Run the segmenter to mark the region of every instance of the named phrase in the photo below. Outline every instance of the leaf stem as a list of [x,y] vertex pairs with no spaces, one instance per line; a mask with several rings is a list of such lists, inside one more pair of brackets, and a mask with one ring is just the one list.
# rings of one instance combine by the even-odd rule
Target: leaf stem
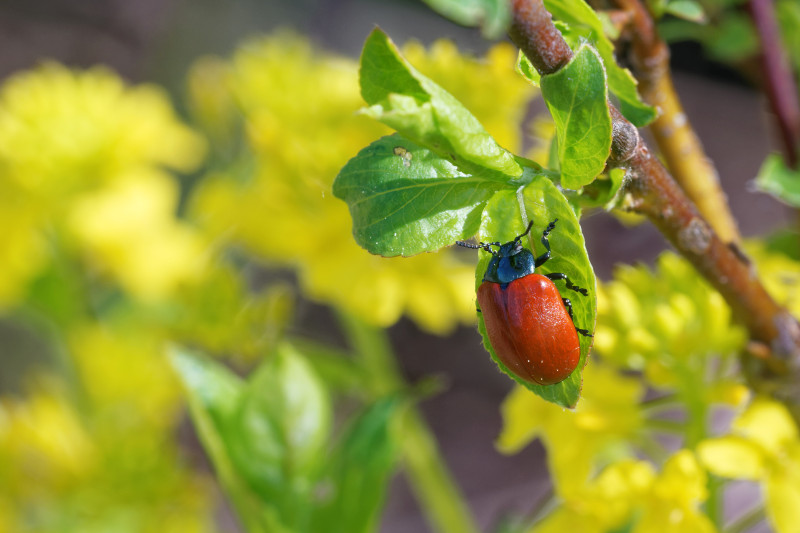
[[740,516],[727,526],[722,529],[723,533],[743,533],[752,529],[756,525],[765,520],[765,511],[763,505],[756,505]]
[[[681,254],[718,290],[732,309],[735,317],[747,327],[754,344],[745,357],[745,366],[752,387],[770,394],[787,405],[796,419],[800,420],[800,392],[795,385],[800,379],[800,323],[771,298],[754,272],[750,261],[736,245],[724,242],[702,217],[697,209],[640,138],[633,149],[609,161],[610,165],[626,169],[627,179],[622,191],[628,208],[648,217]],[[543,75],[551,73],[569,60],[573,54],[556,29],[541,0],[513,0],[510,36]],[[635,128],[610,104],[614,125],[613,155],[619,132],[636,132]]]
[[[436,443],[435,438],[418,410],[413,406],[404,411],[400,421],[402,425],[402,438],[401,443],[407,468],[407,474],[421,508],[432,528],[439,533],[478,533],[479,531],[463,496],[449,471]],[[367,325],[355,316],[339,311],[339,319],[370,380],[367,385],[375,398],[406,387],[384,329]]]

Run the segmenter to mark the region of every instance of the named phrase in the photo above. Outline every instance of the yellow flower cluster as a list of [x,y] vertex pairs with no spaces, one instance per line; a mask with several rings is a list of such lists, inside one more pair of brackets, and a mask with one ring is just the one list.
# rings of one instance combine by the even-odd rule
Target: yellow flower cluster
[[573,412],[542,400],[523,387],[516,387],[502,405],[504,425],[496,446],[504,453],[514,453],[539,436],[548,450],[548,461],[558,494],[567,495],[590,479],[598,467],[616,458],[628,456],[641,433],[644,420],[640,405],[645,389],[640,380],[622,375],[609,366],[593,362],[584,369],[584,386],[581,399]]
[[612,464],[601,472],[596,479],[582,487],[577,487],[563,496],[563,503],[560,507],[531,529],[530,533],[552,533],[568,531],[579,531],[583,533],[603,533],[621,530],[637,533],[677,533],[682,532],[711,533],[717,530],[709,519],[699,508],[707,497],[706,474],[690,451],[682,449],[666,461],[660,474],[656,474],[651,464],[645,461],[625,460]]
[[[166,531],[172,533],[203,533],[211,531],[211,488],[203,476],[194,473],[184,465],[176,452],[171,431],[158,431],[136,420],[137,411],[124,403],[108,403],[97,413],[88,405],[75,410],[72,399],[51,382],[40,382],[33,387],[24,401],[10,398],[0,399],[0,464],[4,465],[0,478],[3,488],[0,494],[0,530],[30,533],[104,531]],[[116,385],[126,384],[126,367],[117,363],[112,374],[102,378]],[[143,397],[159,389],[147,384],[137,391]],[[94,355],[98,357],[110,355],[105,351]]]
[[763,489],[768,518],[778,533],[797,532],[800,524],[800,433],[790,414],[782,404],[759,397],[733,421],[731,435],[705,440],[698,447],[698,454],[702,462],[710,472],[723,477],[758,481]]
[[702,378],[712,356],[722,357],[735,353],[743,346],[746,337],[742,329],[732,323],[731,312],[721,296],[696,273],[688,262],[671,252],[666,252],[658,258],[654,271],[641,266],[620,266],[615,272],[614,280],[598,288],[598,316],[594,347],[604,358],[625,368],[644,371],[647,381],[655,386],[671,388],[681,384],[687,375]]
[[[129,87],[116,75],[102,68],[78,72],[53,63],[13,76],[0,89],[0,223],[5,229],[0,234],[0,308],[7,309],[29,305],[42,313],[32,325],[61,360],[45,377],[36,377],[23,398],[0,397],[0,531],[50,532],[137,531],[204,532],[210,529],[211,492],[206,476],[191,471],[180,456],[174,434],[182,398],[162,353],[165,333],[142,308],[152,310],[206,276],[204,264],[207,247],[196,230],[176,217],[179,184],[168,169],[184,171],[196,168],[204,154],[204,140],[178,120],[164,91],[152,86]],[[106,293],[122,289],[121,299],[97,304],[97,295]]]
[[188,170],[196,166],[203,154],[203,141],[176,118],[164,91],[152,86],[126,87],[117,76],[101,68],[80,72],[51,63],[29,72],[18,74],[7,81],[0,92],[0,224],[9,230],[0,234],[0,306],[9,306],[23,297],[27,283],[56,254],[74,250],[138,298],[157,298],[196,276],[203,259],[201,246],[190,228],[173,217],[177,201],[177,184],[162,168]]
[[[463,263],[448,251],[402,259],[386,259],[368,254],[354,243],[351,234],[351,219],[345,204],[330,194],[332,182],[347,159],[389,130],[356,113],[363,104],[359,94],[356,62],[314,50],[305,40],[285,33],[244,45],[228,63],[208,59],[198,63],[190,79],[194,110],[212,132],[229,129],[233,101],[241,112],[250,153],[237,163],[207,176],[192,199],[192,215],[216,238],[237,242],[262,259],[296,268],[305,294],[353,313],[372,324],[387,327],[405,313],[426,330],[437,333],[449,332],[458,322],[474,321],[473,266]],[[494,48],[482,61],[461,56],[453,45],[440,41],[428,51],[418,45],[410,45],[406,52],[420,70],[456,94],[503,144],[512,149],[520,145],[519,124],[533,92],[513,71],[515,56],[507,45]],[[222,75],[221,86],[207,81]],[[506,106],[498,111],[495,103],[504,102]]]

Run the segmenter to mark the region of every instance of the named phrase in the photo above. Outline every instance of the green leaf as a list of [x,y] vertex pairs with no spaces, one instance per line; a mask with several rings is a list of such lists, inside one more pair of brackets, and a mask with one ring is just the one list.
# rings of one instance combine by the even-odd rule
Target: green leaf
[[616,207],[618,203],[621,189],[626,173],[624,169],[616,168],[611,170],[594,181],[590,184],[578,191],[564,191],[565,196],[571,205],[579,209],[597,207],[601,207],[609,211]]
[[782,202],[794,207],[800,207],[800,171],[788,168],[780,155],[776,154],[770,154],[763,163],[755,182],[758,189],[772,195]]
[[362,96],[369,106],[364,113],[395,129],[405,137],[445,158],[461,157],[463,161],[459,166],[461,170],[470,174],[478,171],[477,167],[498,172],[496,179],[502,181],[510,177],[517,177],[523,172],[511,153],[499,146],[478,121],[456,98],[419,72],[404,59],[389,38],[380,29],[375,29],[368,38],[361,55],[360,78]]
[[611,119],[607,101],[607,90],[602,60],[594,49],[584,44],[577,51],[570,62],[557,72],[541,77],[541,90],[555,123],[558,142],[558,148],[562,185],[569,189],[577,189],[591,182],[604,169],[606,160],[609,156],[612,136]]
[[706,17],[703,7],[697,2],[693,0],[673,0],[666,5],[665,12],[682,19],[697,23],[702,23],[706,21]]
[[241,476],[231,459],[225,437],[226,433],[225,428],[235,412],[244,390],[244,383],[224,367],[202,356],[173,346],[170,350],[170,358],[186,392],[191,415],[200,439],[214,466],[221,484],[236,510],[241,521],[249,533],[288,533],[275,516],[271,509],[266,508]]
[[453,21],[464,26],[481,26],[484,34],[487,38],[498,38],[505,32],[510,20],[510,14],[509,3],[504,0],[424,0],[430,8]]
[[389,481],[396,468],[400,449],[391,430],[391,425],[397,411],[404,403],[399,397],[393,396],[378,401],[355,419],[335,450],[329,456],[327,473],[321,492],[326,500],[315,515],[313,531],[325,531],[331,533],[369,533],[377,529]]
[[704,40],[704,44],[710,54],[716,59],[723,61],[735,61],[750,57],[758,51],[760,45],[757,33],[750,18],[746,14],[729,13],[720,24],[716,25]]
[[[508,242],[525,230],[520,211],[520,204],[524,208],[528,219],[534,221],[530,240],[525,244],[536,253],[544,252],[539,240],[544,229],[551,220],[558,219],[555,229],[550,234],[549,240],[553,256],[537,270],[543,274],[555,272],[566,273],[573,283],[588,290],[588,297],[568,291],[561,280],[556,283],[563,296],[571,298],[576,326],[594,331],[596,315],[596,281],[588,256],[578,220],[571,206],[553,183],[544,176],[539,176],[518,192],[510,191],[499,191],[489,202],[484,213],[480,236],[482,240]],[[482,316],[478,313],[479,331],[483,337],[484,345],[500,368],[519,383],[547,401],[569,408],[574,407],[579,399],[582,380],[581,376],[593,339],[580,335],[581,357],[578,367],[567,379],[554,385],[542,386],[522,381],[508,371],[494,352],[487,336]],[[480,285],[490,258],[489,254],[481,252],[476,274],[476,290]]]
[[236,468],[265,501],[275,502],[284,517],[285,523],[298,526],[298,502],[308,502],[310,489],[325,458],[326,444],[330,434],[332,416],[330,400],[321,382],[304,358],[289,344],[281,344],[251,376],[244,390],[226,439]]
[[172,350],[172,361],[187,391],[192,415],[205,448],[211,457],[223,486],[233,502],[247,530],[285,533],[305,530],[312,510],[311,494],[326,455],[332,415],[328,394],[302,357],[289,344],[282,344],[245,383],[224,367],[208,359],[179,350]]
[[486,202],[498,188],[510,185],[495,181],[492,173],[475,166],[476,174],[465,174],[459,167],[462,160],[458,157],[448,160],[396,134],[375,141],[347,163],[334,182],[333,193],[349,205],[353,223],[353,233],[357,243],[372,253],[385,256],[410,255],[436,250],[452,244],[455,240],[468,238],[476,232],[480,223],[480,216]]
[[527,57],[521,50],[518,54],[518,59],[516,65],[516,71],[534,86],[539,88],[541,76]]
[[545,8],[557,18],[571,26],[571,31],[576,31],[594,45],[602,58],[607,74],[609,91],[618,99],[620,112],[631,122],[638,127],[644,127],[657,117],[657,110],[643,102],[637,92],[637,83],[631,72],[617,65],[614,54],[614,45],[604,32],[604,24],[592,8],[583,0],[545,0]]

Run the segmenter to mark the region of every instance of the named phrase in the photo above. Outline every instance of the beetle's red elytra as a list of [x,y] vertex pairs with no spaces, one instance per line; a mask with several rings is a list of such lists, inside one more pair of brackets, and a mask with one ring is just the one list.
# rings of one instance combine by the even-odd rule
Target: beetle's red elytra
[[497,356],[510,371],[525,381],[545,385],[555,384],[567,378],[577,367],[580,357],[580,347],[578,335],[558,290],[551,280],[539,274],[531,274],[508,284],[504,289],[501,284],[485,281],[480,286],[477,296],[489,339]]
[[578,366],[580,359],[580,346],[578,333],[588,337],[592,336],[588,331],[574,326],[571,300],[562,297],[553,280],[564,280],[567,288],[586,296],[588,291],[573,284],[565,273],[538,274],[534,271],[551,257],[548,235],[555,228],[556,218],[543,232],[541,241],[547,251],[537,258],[520,244],[520,239],[530,231],[531,222],[525,232],[504,245],[497,242],[473,244],[458,241],[459,245],[488,251],[492,256],[477,294],[478,301],[490,343],[497,357],[508,370],[523,381],[540,385],[556,384],[567,378]]

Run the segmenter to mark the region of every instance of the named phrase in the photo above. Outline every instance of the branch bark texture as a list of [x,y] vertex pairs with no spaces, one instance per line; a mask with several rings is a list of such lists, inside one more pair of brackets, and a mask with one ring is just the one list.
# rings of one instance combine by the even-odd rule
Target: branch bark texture
[[[633,210],[645,215],[721,294],[732,309],[736,318],[746,326],[759,349],[751,350],[749,369],[753,387],[766,391],[786,402],[796,415],[800,415],[800,394],[796,385],[800,376],[800,324],[768,295],[747,258],[735,244],[725,242],[714,230],[642,140],[637,135],[635,145],[626,157],[611,158],[608,163],[626,169],[628,177],[624,192],[627,205]],[[553,25],[550,13],[545,10],[542,0],[513,0],[510,36],[536,67],[542,75],[552,73],[570,60],[572,53]],[[629,132],[636,129],[610,104],[614,127],[612,150],[631,139]]]
[[660,112],[659,116],[650,126],[650,130],[671,174],[715,230],[722,240],[729,242],[738,242],[740,238],[736,223],[728,207],[727,199],[720,185],[717,170],[706,154],[703,147],[683,109],[671,78],[668,47],[659,36],[649,12],[640,0],[612,0],[613,4],[631,15],[630,30],[631,48],[630,59],[638,81],[640,93],[647,103],[658,108]]

